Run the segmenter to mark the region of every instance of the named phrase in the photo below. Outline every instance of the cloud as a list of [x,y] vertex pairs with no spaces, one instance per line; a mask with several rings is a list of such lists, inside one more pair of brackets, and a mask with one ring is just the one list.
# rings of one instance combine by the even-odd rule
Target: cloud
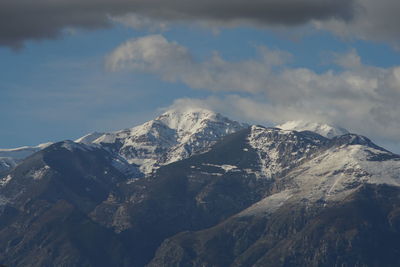
[[400,10],[400,1],[396,0],[382,0],[378,1],[374,0],[356,0],[353,6],[355,6],[352,19],[348,21],[340,20],[342,19],[333,18],[326,20],[317,20],[313,22],[314,26],[318,29],[327,30],[347,39],[360,39],[378,41],[388,42],[395,46],[399,47],[400,37],[400,16],[398,16],[398,10]]
[[117,48],[107,57],[106,64],[108,68],[115,71],[125,69],[155,74],[160,76],[163,80],[173,82],[182,82],[193,88],[200,89],[205,89],[217,91],[238,91],[259,92],[263,90],[267,84],[272,82],[264,73],[271,73],[273,69],[278,68],[290,59],[290,55],[283,51],[274,51],[262,46],[258,47],[260,59],[236,62],[231,62],[225,61],[216,51],[207,61],[201,62],[197,62],[186,48],[174,42],[170,42],[161,35],[151,35],[149,36],[133,39],[126,42]]
[[126,42],[113,51],[107,58],[107,67],[112,70],[133,69],[131,70],[155,73],[162,75],[166,79],[173,81],[179,72],[184,72],[187,66],[192,67],[196,64],[186,48],[174,42],[169,42],[161,35],[151,35],[144,37],[130,40]]
[[147,30],[151,32],[163,32],[169,29],[169,25],[168,21],[154,18],[154,19],[149,17],[132,13],[127,14],[109,18],[112,20],[112,21],[123,25],[137,30]]
[[[116,17],[116,20],[140,28],[146,26],[154,27],[154,23],[149,20],[154,20],[160,23],[182,21],[188,22],[199,21],[210,21],[223,24],[248,23],[263,25],[297,25],[306,23],[312,20],[324,20],[332,18],[339,18],[345,20],[351,18],[353,11],[353,0],[216,0],[132,0],[34,0],[1,0],[0,5],[0,45],[4,45],[16,47],[21,46],[25,40],[55,38],[61,34],[65,28],[74,28],[93,29],[111,26],[110,17]],[[126,18],[127,14],[133,14],[133,19]]]
[[[216,53],[204,61],[195,60],[188,49],[174,42],[170,42],[160,35],[152,35],[129,41],[117,48],[108,56],[107,63],[110,69],[146,72],[157,76],[166,81],[183,83],[192,88],[218,92],[226,97],[202,99],[202,104],[216,108],[223,112],[236,113],[245,119],[278,123],[295,119],[330,122],[371,137],[400,142],[400,116],[400,67],[386,68],[365,65],[354,49],[343,55],[336,55],[334,63],[341,71],[328,71],[321,74],[306,68],[291,68],[287,63],[291,56],[283,51],[271,50],[266,47],[258,47],[259,58],[240,61],[227,61]],[[190,100],[193,105],[197,100]]]
[[343,37],[388,42],[399,47],[400,37],[399,31],[400,25],[400,17],[397,13],[400,8],[400,2],[396,0],[250,0],[152,0],[40,0],[1,0],[0,5],[0,45],[20,48],[25,41],[56,38],[63,34],[66,29],[76,28],[81,29],[95,29],[109,27],[116,23],[121,23],[139,30],[162,31],[167,29],[169,24],[178,22],[189,23],[193,22],[208,26],[214,29],[218,26],[227,26],[232,27],[244,25],[282,29],[297,28],[292,26],[311,25],[316,29],[326,30]]

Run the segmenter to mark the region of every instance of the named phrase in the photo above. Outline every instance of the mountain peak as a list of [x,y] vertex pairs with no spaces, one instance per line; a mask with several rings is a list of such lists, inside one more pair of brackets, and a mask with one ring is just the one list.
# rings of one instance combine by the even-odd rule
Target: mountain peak
[[317,133],[327,138],[331,139],[336,136],[340,136],[349,133],[346,129],[325,123],[317,122],[312,122],[301,120],[298,120],[294,121],[289,121],[283,124],[275,126],[283,130],[307,131],[309,131]]
[[161,114],[160,117],[165,116],[182,116],[186,115],[197,114],[203,116],[213,116],[217,115],[217,113],[209,109],[196,107],[187,107],[183,108],[179,107],[180,108],[172,108],[168,110],[164,111],[165,112]]
[[94,142],[97,139],[105,134],[106,133],[94,132],[92,133],[90,133],[82,137],[75,140],[76,143],[90,144]]
[[77,140],[77,142],[90,143],[98,144],[106,147],[111,151],[117,154],[135,166],[140,166],[140,170],[145,174],[151,173],[152,171],[160,166],[183,159],[204,151],[224,136],[230,134],[249,126],[232,120],[208,109],[198,108],[176,108],[167,111],[154,119],[132,128],[119,131],[113,133],[99,134],[96,133],[85,136]]
[[181,108],[177,109],[172,109],[165,112],[154,120],[161,122],[170,128],[179,131],[177,132],[184,131],[192,131],[194,130],[206,121],[214,121],[219,120],[223,118],[221,115],[210,110],[198,108],[186,108],[184,109]]

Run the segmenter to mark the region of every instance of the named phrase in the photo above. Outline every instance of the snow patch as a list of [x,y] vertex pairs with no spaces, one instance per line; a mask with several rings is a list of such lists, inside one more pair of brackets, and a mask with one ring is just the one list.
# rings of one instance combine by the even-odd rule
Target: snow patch
[[238,169],[238,167],[233,165],[228,165],[227,164],[219,166],[226,172],[227,172]]
[[225,164],[223,165],[207,164],[201,164],[204,166],[208,166],[220,168],[226,172],[232,171],[235,170],[239,170],[237,166]]
[[38,170],[31,172],[30,175],[34,180],[38,180],[42,179],[47,172],[50,168],[50,167],[46,165],[42,168]]
[[270,214],[275,211],[284,204],[287,200],[291,198],[293,194],[290,190],[286,190],[269,196],[254,204],[248,208],[238,214],[237,216],[241,217],[248,216],[260,215],[264,216]]
[[347,130],[342,128],[323,123],[313,122],[301,121],[303,120],[300,120],[296,121],[290,121],[280,125],[278,125],[275,127],[284,130],[307,131],[311,131],[319,134],[330,139],[336,136],[344,135],[349,133]]
[[7,175],[7,176],[1,179],[0,180],[0,187],[4,187],[5,186],[12,180],[12,176],[11,175]]
[[224,174],[220,173],[214,173],[204,172],[200,172],[201,174],[215,176],[221,176]]

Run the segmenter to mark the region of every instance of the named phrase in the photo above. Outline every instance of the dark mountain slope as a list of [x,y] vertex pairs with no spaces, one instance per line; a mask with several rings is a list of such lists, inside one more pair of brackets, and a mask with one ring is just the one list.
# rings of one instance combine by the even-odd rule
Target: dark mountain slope
[[27,159],[9,174],[9,181],[0,188],[3,204],[0,211],[0,261],[9,266],[108,266],[116,264],[120,266],[129,266],[130,259],[127,253],[128,244],[123,241],[113,232],[91,221],[87,214],[101,202],[107,198],[110,192],[117,190],[116,184],[125,180],[124,176],[110,164],[111,160],[108,153],[100,149],[90,148],[70,142],[61,142],[53,145],[33,155]]
[[[162,167],[151,177],[134,181],[124,187],[125,193],[125,201],[118,202],[114,200],[105,202],[97,207],[91,216],[94,220],[123,234],[128,235],[136,241],[131,250],[132,254],[136,256],[138,266],[142,266],[152,258],[156,249],[164,239],[182,231],[191,230],[197,230],[210,227],[247,207],[261,199],[269,189],[271,182],[267,180],[258,180],[254,174],[246,172],[242,169],[257,169],[257,155],[245,141],[250,130],[244,130],[229,136],[206,153]],[[231,171],[226,171],[219,166],[223,163],[228,164],[236,164],[237,168]],[[241,153],[244,148],[248,149],[247,153]]]
[[384,185],[365,185],[342,201],[331,206],[309,206],[297,203],[286,204],[269,216],[235,216],[216,226],[202,231],[181,233],[163,243],[149,266],[400,266],[400,246],[398,242],[400,235],[400,189]]

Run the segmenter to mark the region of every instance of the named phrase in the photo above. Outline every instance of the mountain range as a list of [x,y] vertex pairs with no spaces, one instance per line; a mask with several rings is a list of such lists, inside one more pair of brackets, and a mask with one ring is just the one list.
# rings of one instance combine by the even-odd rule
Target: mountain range
[[0,263],[13,266],[400,266],[400,156],[376,145],[367,138],[327,124],[304,122],[289,122],[272,128],[236,122],[212,111],[201,109],[176,110],[169,111],[142,125],[112,133],[92,133],[76,140],[10,150],[0,150]]

